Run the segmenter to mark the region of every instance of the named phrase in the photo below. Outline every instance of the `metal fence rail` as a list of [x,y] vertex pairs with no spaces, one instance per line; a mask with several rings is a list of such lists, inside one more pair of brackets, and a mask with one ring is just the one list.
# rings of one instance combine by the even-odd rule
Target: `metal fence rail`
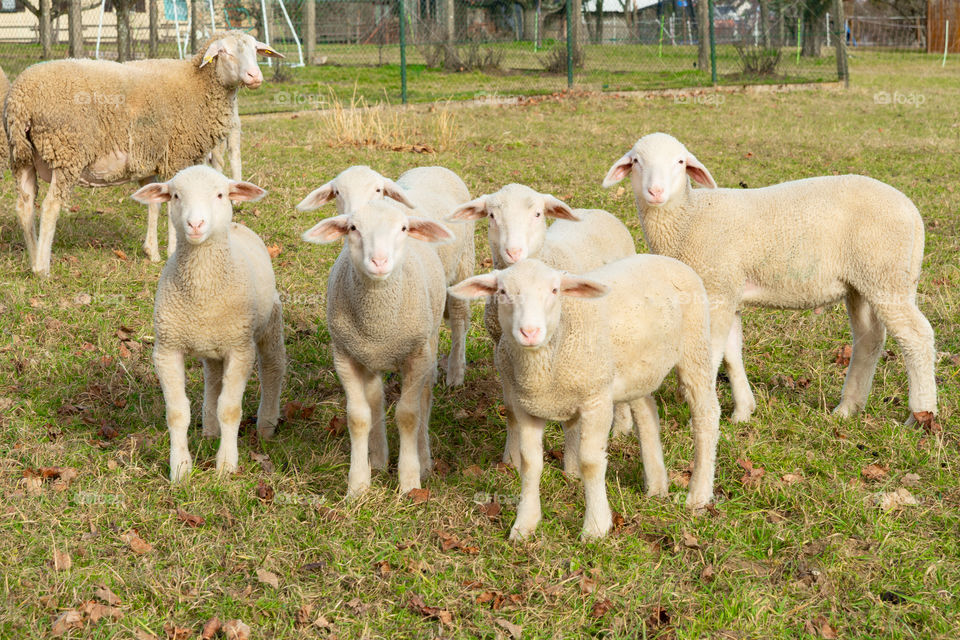
[[247,110],[285,110],[308,107],[329,99],[406,100],[420,101],[496,94],[530,94],[574,87],[593,90],[625,90],[692,87],[732,84],[832,81],[838,79],[838,38],[851,46],[924,47],[922,22],[859,19],[839,22],[823,8],[836,10],[840,0],[774,0],[708,4],[705,0],[342,0],[0,0],[0,66],[12,77],[30,63],[73,55],[119,60],[188,56],[215,30],[243,28],[288,56],[268,79],[271,87],[243,102]]

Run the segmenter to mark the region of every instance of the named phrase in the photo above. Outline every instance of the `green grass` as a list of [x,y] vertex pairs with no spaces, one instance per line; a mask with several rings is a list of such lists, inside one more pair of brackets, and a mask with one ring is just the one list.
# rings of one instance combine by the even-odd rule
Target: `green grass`
[[[330,637],[349,638],[499,637],[507,633],[498,618],[520,626],[524,637],[798,638],[827,623],[842,638],[955,638],[960,627],[960,502],[957,421],[960,333],[957,121],[956,62],[873,55],[852,58],[852,89],[760,94],[736,93],[706,105],[663,98],[600,96],[556,98],[520,107],[412,108],[396,116],[408,139],[443,148],[433,155],[331,145],[330,120],[314,113],[245,119],[243,147],[247,178],[270,190],[266,200],[239,208],[236,217],[283,250],[273,262],[285,301],[289,373],[283,398],[315,409],[282,424],[274,440],[257,444],[244,429],[240,473],[219,479],[212,469],[216,445],[192,431],[191,443],[198,469],[185,486],[169,487],[163,401],[150,360],[152,298],[161,265],[148,263],[140,250],[146,212],[127,198],[135,187],[78,191],[58,226],[50,281],[29,275],[8,173],[0,197],[0,494],[1,638],[47,638],[58,614],[81,607],[103,583],[121,598],[122,619],[88,623],[72,637],[131,638],[140,629],[165,637],[164,624],[190,628],[196,638],[208,618],[239,618],[252,627],[256,638]],[[927,221],[927,246],[918,302],[937,332],[941,438],[904,425],[907,384],[899,348],[890,341],[865,412],[851,421],[834,420],[828,410],[838,401],[844,373],[833,353],[851,340],[842,309],[745,312],[745,362],[759,405],[753,421],[741,426],[722,420],[716,484],[717,515],[691,516],[680,505],[683,489],[674,484],[669,501],[644,498],[639,446],[629,438],[611,442],[608,487],[611,505],[628,523],[619,534],[589,545],[577,540],[583,512],[582,488],[549,459],[543,478],[543,523],[529,543],[507,542],[520,484],[515,473],[496,468],[505,435],[490,347],[475,306],[464,389],[437,387],[432,426],[434,454],[451,469],[427,480],[431,499],[420,505],[396,494],[396,471],[375,477],[371,493],[356,503],[344,503],[349,438],[328,428],[343,413],[341,389],[331,367],[323,304],[326,276],[339,248],[302,244],[298,234],[328,212],[298,214],[294,203],[347,165],[366,163],[393,177],[412,166],[440,164],[459,172],[475,195],[521,181],[580,206],[603,207],[622,217],[645,249],[629,191],[599,187],[606,169],[637,137],[659,129],[683,139],[723,186],[758,186],[811,175],[858,172],[889,182],[913,198]],[[686,413],[671,375],[658,395],[668,469],[679,474],[692,456]],[[911,472],[921,479],[909,488],[920,504],[885,513],[870,504],[870,496],[899,488]],[[47,482],[36,492],[23,479],[26,468],[73,466],[79,475],[67,488]],[[473,503],[476,493],[504,495],[502,514],[491,519]],[[449,626],[410,609],[413,595],[452,614]],[[199,366],[193,363],[187,380],[196,420],[202,393]],[[754,485],[744,485],[738,459],[747,458],[767,473]],[[443,550],[435,530],[455,535],[479,551]],[[923,99],[921,106],[878,104],[880,91]],[[154,548],[139,556],[120,537],[132,528]],[[297,626],[300,607],[311,607],[307,622],[323,616],[332,628]],[[889,477],[871,483],[861,470],[873,462],[889,469]],[[69,552],[73,567],[60,571],[48,565],[55,550]],[[244,416],[255,415],[258,385],[252,380],[245,395]],[[177,507],[206,520],[194,529],[177,519]],[[452,118],[457,130],[441,145],[439,118]],[[136,344],[124,355],[116,332],[127,326]],[[256,579],[258,568],[277,574],[278,589]],[[257,500],[259,481],[277,492],[271,503]],[[267,453],[276,470],[267,473],[250,453]],[[484,230],[478,229],[478,263],[489,254]],[[732,409],[728,384],[718,386],[725,415]],[[561,447],[560,430],[550,428],[547,449]],[[98,433],[104,423],[120,432],[111,440]],[[396,400],[396,378],[390,378],[388,399]],[[811,381],[792,389],[786,377]]]

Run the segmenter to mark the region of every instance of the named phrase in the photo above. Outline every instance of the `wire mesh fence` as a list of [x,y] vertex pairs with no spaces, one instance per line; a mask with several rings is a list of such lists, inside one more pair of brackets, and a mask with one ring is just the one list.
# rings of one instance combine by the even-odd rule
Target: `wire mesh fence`
[[282,64],[264,61],[273,67],[262,90],[244,94],[243,111],[277,111],[317,107],[334,100],[399,101],[406,95],[412,101],[541,93],[573,88],[620,91],[739,84],[836,81],[838,37],[849,47],[888,47],[917,51],[926,48],[926,22],[921,18],[852,18],[839,23],[831,14],[832,0],[717,0],[712,7],[704,0],[219,0],[0,0],[0,65],[11,77],[31,63],[74,55],[116,60],[190,56],[213,31],[242,28],[288,56]]

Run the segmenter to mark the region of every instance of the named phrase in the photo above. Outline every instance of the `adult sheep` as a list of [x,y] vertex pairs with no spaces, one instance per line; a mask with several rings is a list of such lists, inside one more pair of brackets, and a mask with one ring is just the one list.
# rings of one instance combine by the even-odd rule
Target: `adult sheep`
[[[203,161],[219,141],[227,137],[234,123],[234,104],[239,86],[259,87],[263,80],[256,54],[283,57],[241,30],[216,34],[196,56],[189,60],[161,60],[127,65],[109,61],[70,59],[40,63],[26,69],[12,84],[4,113],[4,125],[10,147],[11,165],[18,194],[17,211],[34,273],[48,277],[55,228],[60,209],[75,185],[98,187],[137,181],[143,185]],[[156,237],[159,204],[149,206],[147,235],[143,246],[151,260],[160,260]],[[51,183],[41,206],[39,233],[35,232],[35,201],[38,189],[38,178]]]
[[[602,184],[609,187],[629,174],[644,235],[652,250],[690,264],[702,279],[711,302],[711,323],[714,366],[726,361],[735,403],[733,421],[747,420],[756,406],[742,361],[742,332],[739,313],[742,304],[779,308],[813,308],[845,300],[853,334],[853,351],[840,402],[833,413],[844,418],[856,413],[865,405],[888,329],[902,348],[909,381],[910,422],[937,412],[934,335],[930,324],[915,304],[924,246],[924,228],[920,213],[908,197],[893,187],[865,176],[851,175],[816,177],[754,189],[719,189],[707,168],[674,137],[660,132],[644,136],[611,167]],[[689,179],[709,188],[692,190]]]

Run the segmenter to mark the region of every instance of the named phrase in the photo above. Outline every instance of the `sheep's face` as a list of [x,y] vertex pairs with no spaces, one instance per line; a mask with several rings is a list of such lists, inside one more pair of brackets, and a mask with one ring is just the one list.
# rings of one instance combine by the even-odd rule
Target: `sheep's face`
[[198,165],[182,170],[166,183],[156,183],[144,186],[130,197],[144,204],[169,202],[170,221],[179,234],[188,244],[197,245],[206,242],[209,238],[227,233],[232,217],[232,202],[258,200],[266,194],[265,190],[251,183],[230,180],[218,171],[204,165]]
[[579,220],[565,203],[551,195],[539,193],[528,187],[510,183],[495,193],[483,196],[462,205],[449,215],[448,220],[476,220],[485,218],[489,221],[488,236],[492,252],[508,266],[527,258],[538,255],[545,241],[548,217],[577,221]]
[[638,205],[646,207],[659,207],[670,201],[673,197],[684,192],[689,186],[688,177],[701,185],[712,188],[717,186],[709,172],[676,138],[664,133],[654,133],[646,136],[637,141],[633,148],[618,160],[607,173],[603,183],[606,188],[617,183],[629,174]]
[[443,242],[453,239],[453,234],[443,225],[431,220],[407,216],[399,208],[384,201],[375,201],[363,205],[354,213],[340,215],[324,220],[303,234],[302,238],[308,242],[325,243],[346,236],[350,259],[354,269],[360,274],[373,280],[387,280],[396,267],[403,262],[407,239],[412,238],[429,242]]
[[284,56],[242,31],[231,31],[210,43],[202,59],[201,67],[216,59],[216,70],[219,81],[226,87],[235,87],[241,85],[253,89],[259,88],[263,80],[263,76],[259,66],[257,56],[262,55],[269,57],[283,58]]
[[498,303],[498,318],[505,336],[509,335],[523,349],[537,349],[548,343],[561,319],[562,307],[561,296],[588,298],[600,297],[608,293],[608,288],[601,283],[553,269],[533,258],[519,262],[509,268],[470,278],[450,288],[450,292],[457,297],[469,299],[494,295]]
[[350,214],[369,202],[389,197],[411,208],[415,208],[404,190],[398,184],[366,166],[354,166],[343,171],[335,178],[312,192],[297,205],[299,211],[308,211],[316,209],[335,199],[338,213]]

